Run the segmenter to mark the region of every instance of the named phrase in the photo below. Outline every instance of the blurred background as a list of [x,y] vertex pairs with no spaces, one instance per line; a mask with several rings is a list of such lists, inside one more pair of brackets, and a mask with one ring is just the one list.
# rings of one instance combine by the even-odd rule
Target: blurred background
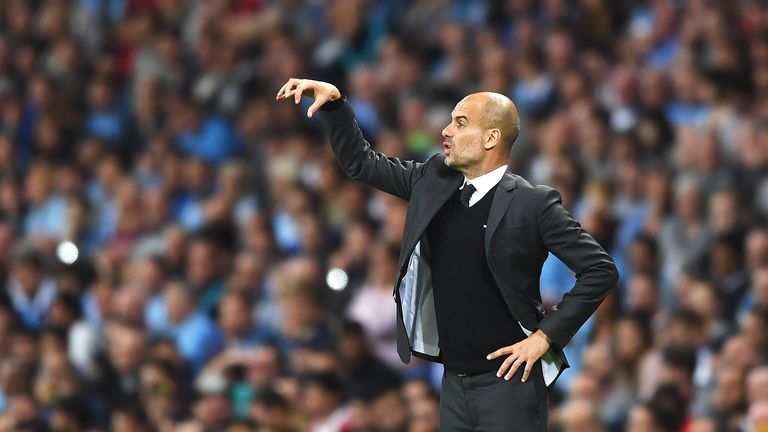
[[[618,287],[565,349],[572,366],[551,392],[551,431],[758,431],[768,427],[768,4],[757,0],[497,0],[0,0],[0,279],[5,285],[0,301],[0,431],[437,431],[440,366],[417,360],[401,365],[395,351],[395,305],[391,296],[406,203],[350,181],[341,174],[318,122],[291,103],[273,101],[278,88],[290,77],[307,77],[336,83],[353,106],[362,129],[377,150],[392,156],[424,160],[436,152],[454,104],[468,93],[483,90],[505,93],[519,105],[523,130],[512,151],[513,169],[534,183],[555,186],[566,206],[614,257],[622,275]],[[545,303],[553,306],[575,281],[573,273],[551,256],[540,280]]]

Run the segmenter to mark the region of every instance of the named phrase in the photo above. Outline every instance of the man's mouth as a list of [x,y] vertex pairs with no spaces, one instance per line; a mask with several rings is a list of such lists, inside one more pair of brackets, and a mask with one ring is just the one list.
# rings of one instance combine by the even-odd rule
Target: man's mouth
[[443,142],[443,146],[446,151],[451,149],[451,144],[447,142]]

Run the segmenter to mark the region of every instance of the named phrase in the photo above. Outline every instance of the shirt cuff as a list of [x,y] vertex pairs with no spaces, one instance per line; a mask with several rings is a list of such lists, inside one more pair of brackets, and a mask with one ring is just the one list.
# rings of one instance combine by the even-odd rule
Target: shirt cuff
[[344,105],[345,101],[346,103],[346,98],[342,95],[341,97],[335,100],[327,102],[320,107],[320,110],[325,111],[331,111],[339,108]]

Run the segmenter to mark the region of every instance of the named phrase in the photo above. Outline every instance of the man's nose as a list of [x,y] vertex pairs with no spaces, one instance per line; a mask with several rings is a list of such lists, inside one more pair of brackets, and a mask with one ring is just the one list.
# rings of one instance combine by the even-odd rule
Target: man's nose
[[443,129],[441,133],[444,138],[448,138],[450,137],[449,132],[450,124]]

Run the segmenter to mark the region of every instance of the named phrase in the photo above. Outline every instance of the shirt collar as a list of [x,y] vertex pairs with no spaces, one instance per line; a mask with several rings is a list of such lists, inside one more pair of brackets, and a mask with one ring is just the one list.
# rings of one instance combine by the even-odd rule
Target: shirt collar
[[460,189],[463,189],[465,184],[470,183],[475,186],[477,192],[482,196],[484,195],[500,182],[504,175],[507,169],[507,165],[505,164],[493,170],[474,179],[468,180],[465,176],[464,182]]

